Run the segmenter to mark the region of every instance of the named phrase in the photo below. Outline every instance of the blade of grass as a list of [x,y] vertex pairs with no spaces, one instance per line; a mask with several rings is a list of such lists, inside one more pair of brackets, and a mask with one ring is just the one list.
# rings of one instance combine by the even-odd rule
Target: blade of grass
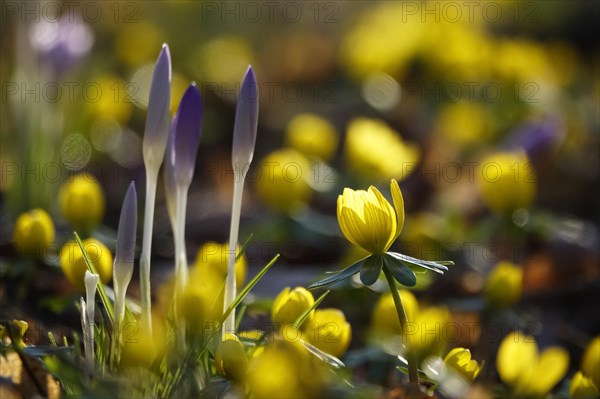
[[332,290],[328,290],[317,299],[312,306],[305,310],[298,318],[295,322],[293,326],[296,330],[300,328],[303,323],[307,318],[310,313],[320,304],[331,291]]
[[[108,297],[104,288],[104,284],[100,281],[98,283],[98,291],[100,295],[101,299],[109,317],[111,325],[114,323],[114,309],[111,302],[109,301]],[[91,261],[89,257],[77,232],[74,232],[75,239],[81,250],[86,264],[91,273],[98,274],[97,270]]]
[[236,256],[236,262],[242,257],[245,252],[246,249],[254,235],[252,232],[244,242],[241,247]]

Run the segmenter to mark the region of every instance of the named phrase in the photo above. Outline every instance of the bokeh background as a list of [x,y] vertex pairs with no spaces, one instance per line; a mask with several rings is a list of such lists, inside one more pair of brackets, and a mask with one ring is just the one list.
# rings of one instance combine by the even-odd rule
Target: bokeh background
[[[2,2],[0,73],[2,81],[0,171],[0,238],[3,309],[56,327],[78,319],[67,311],[76,292],[61,275],[56,250],[31,269],[12,245],[15,219],[24,211],[42,207],[54,218],[57,249],[72,236],[56,199],[61,185],[84,171],[97,178],[107,199],[101,226],[91,234],[110,244],[114,238],[121,202],[129,182],[135,179],[142,202],[145,184],[142,143],[152,68],[163,43],[169,43],[173,63],[172,112],[189,82],[196,81],[204,98],[204,121],[194,180],[189,194],[186,233],[189,260],[208,241],[224,242],[228,236],[233,179],[230,157],[235,106],[242,74],[251,63],[260,85],[260,116],[255,156],[245,189],[240,241],[254,234],[246,254],[252,275],[278,252],[283,257],[256,289],[256,303],[288,286],[308,284],[328,270],[336,270],[361,256],[342,237],[335,217],[336,199],[345,186],[357,189],[375,185],[388,195],[389,179],[399,180],[406,204],[406,225],[395,249],[423,259],[451,259],[457,264],[443,277],[420,274],[416,294],[421,300],[448,306],[457,322],[478,324],[483,291],[489,271],[502,260],[517,264],[523,270],[523,293],[520,303],[502,316],[502,325],[527,327],[538,335],[541,344],[556,343],[569,347],[576,363],[585,342],[600,331],[600,320],[594,307],[600,301],[599,229],[599,108],[598,3],[593,1],[280,1],[276,2],[166,1]],[[172,272],[173,246],[161,179],[158,190],[153,251],[153,286],[159,286]],[[327,300],[343,308],[351,322],[358,322],[352,344],[359,347],[363,335],[359,328],[370,323],[370,311],[381,288],[355,290],[352,282]],[[479,340],[465,335],[465,345]]]

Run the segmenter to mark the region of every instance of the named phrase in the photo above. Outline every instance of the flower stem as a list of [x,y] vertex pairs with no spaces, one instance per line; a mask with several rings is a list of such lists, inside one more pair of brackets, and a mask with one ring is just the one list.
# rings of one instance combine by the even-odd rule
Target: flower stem
[[410,384],[408,392],[410,397],[418,394],[419,390],[418,384],[419,384],[416,356],[405,335],[407,329],[408,319],[397,288],[395,280],[386,265],[383,266],[383,271],[390,289],[397,313],[398,318],[401,326],[401,333],[406,341],[408,370],[409,372],[409,382]]
[[140,261],[140,274],[142,318],[142,325],[151,335],[152,331],[151,298],[150,269],[151,248],[156,190],[158,174],[158,170],[153,170],[146,168],[146,195],[144,221],[143,241],[142,250]]
[[[228,258],[228,267],[225,291],[223,312],[225,312],[236,297],[236,290],[235,267],[237,251],[237,244],[239,233],[239,228],[241,212],[243,189],[245,177],[244,173],[238,174],[237,172],[234,176],[234,186],[232,212],[230,230]],[[222,335],[235,332],[235,308],[227,318],[223,326]]]
[[[182,295],[187,284],[188,277],[186,248],[185,243],[185,219],[187,203],[187,187],[178,187],[176,196],[177,206],[175,241],[176,241],[175,256],[176,256],[175,269],[175,292],[174,296],[176,309],[182,298]],[[176,316],[177,326],[177,347],[181,354],[185,349],[185,334],[186,328],[184,320],[177,320]]]

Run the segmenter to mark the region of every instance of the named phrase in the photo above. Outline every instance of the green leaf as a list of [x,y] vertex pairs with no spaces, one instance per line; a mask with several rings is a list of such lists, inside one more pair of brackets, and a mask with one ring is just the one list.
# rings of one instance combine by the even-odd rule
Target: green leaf
[[[113,324],[114,322],[114,309],[112,304],[109,300],[104,287],[104,284],[99,279],[97,286],[99,293],[105,309],[108,315],[110,323]],[[75,239],[81,250],[86,264],[91,273],[98,274],[98,273],[90,259],[77,232],[74,232]]]
[[241,247],[236,256],[236,262],[243,256],[250,242],[254,235],[252,232],[244,242]]
[[369,286],[375,283],[378,279],[380,275],[382,269],[383,263],[381,255],[370,255],[365,261],[363,265],[360,270],[360,279],[363,284]]
[[322,351],[313,345],[302,339],[298,340],[309,352],[320,360],[337,369],[344,368],[345,366],[343,362],[338,358],[327,353]]
[[405,286],[411,287],[416,285],[416,277],[413,271],[399,260],[392,256],[388,256],[387,254],[383,256],[385,266],[390,272],[396,281]]
[[313,305],[304,311],[298,318],[293,325],[295,330],[299,329],[308,316],[325,298],[325,297],[332,291],[328,290],[315,301]]
[[393,252],[387,252],[387,254],[404,263],[404,264],[411,265],[418,268],[422,268],[433,271],[442,275],[445,271],[449,271],[447,266],[455,265],[453,261],[427,261],[414,258],[404,254]]
[[336,272],[329,276],[315,283],[312,284],[307,288],[311,290],[332,285],[340,281],[350,277],[360,271],[361,267],[368,257],[366,257],[358,261],[344,269],[342,271]]

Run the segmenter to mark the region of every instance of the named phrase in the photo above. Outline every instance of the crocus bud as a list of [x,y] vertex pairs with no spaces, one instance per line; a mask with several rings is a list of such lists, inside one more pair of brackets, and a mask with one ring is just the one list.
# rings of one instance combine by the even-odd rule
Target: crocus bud
[[195,83],[192,83],[183,95],[173,122],[174,126],[173,135],[173,144],[168,155],[171,159],[174,171],[175,182],[179,185],[189,187],[193,176],[200,137],[202,121],[202,98],[200,93],[197,88]]
[[157,60],[152,79],[146,122],[143,145],[143,155],[146,168],[156,168],[157,172],[163,160],[169,133],[169,114],[171,82],[171,62],[168,44],[164,44]]
[[25,254],[30,254],[36,257],[41,257],[46,247],[54,241],[55,233],[54,226],[51,218],[46,211],[38,208],[22,214],[17,219],[13,234],[14,245],[18,252]]
[[219,374],[224,377],[233,381],[240,382],[245,380],[248,367],[248,360],[242,344],[238,338],[233,334],[228,333],[224,336],[215,353],[215,365]]
[[168,214],[174,233],[176,230],[177,202],[176,194],[177,188],[175,177],[174,163],[175,157],[170,155],[174,152],[174,142],[175,136],[174,132],[176,124],[176,115],[172,121],[170,127],[170,134],[168,140],[163,175],[164,181],[165,201]]
[[97,286],[99,279],[99,275],[91,273],[86,270],[84,280],[85,284],[86,296],[86,310],[88,323],[94,323],[95,313],[95,297]]
[[467,349],[458,347],[453,349],[445,356],[444,361],[446,366],[459,373],[469,382],[472,382],[478,375],[480,371],[480,366],[476,360],[472,360],[470,351]]
[[[273,322],[280,325],[280,327],[295,323],[298,318],[302,315],[304,311],[312,306],[315,302],[312,293],[303,287],[297,287],[292,290],[287,286],[276,298],[273,304],[272,311],[272,318]],[[305,322],[310,322],[314,314],[312,310]]]
[[311,324],[303,324],[304,329],[303,338],[310,343],[319,349],[335,357],[341,357],[346,351],[350,343],[351,335],[351,326],[346,320],[343,312],[338,309],[320,309],[315,311]]
[[72,180],[67,182],[62,185],[59,191],[59,201],[61,212],[64,218],[71,227],[77,230],[90,230],[96,228],[101,221],[105,210],[105,197],[103,189],[97,180],[92,176],[88,174],[78,174]]
[[518,302],[521,297],[522,289],[523,272],[520,267],[507,261],[503,261],[498,264],[489,275],[484,291],[486,299],[490,305],[497,307],[506,307],[511,306]]
[[249,66],[242,82],[240,92],[236,109],[234,131],[232,157],[232,162],[234,171],[239,170],[243,173],[248,169],[253,157],[257,132],[257,128],[259,107],[259,95],[257,82],[251,66]]
[[118,229],[113,272],[113,276],[115,296],[115,315],[119,323],[124,315],[125,297],[127,288],[131,280],[133,272],[136,237],[137,211],[137,197],[135,187],[135,183],[131,181],[122,206]]

